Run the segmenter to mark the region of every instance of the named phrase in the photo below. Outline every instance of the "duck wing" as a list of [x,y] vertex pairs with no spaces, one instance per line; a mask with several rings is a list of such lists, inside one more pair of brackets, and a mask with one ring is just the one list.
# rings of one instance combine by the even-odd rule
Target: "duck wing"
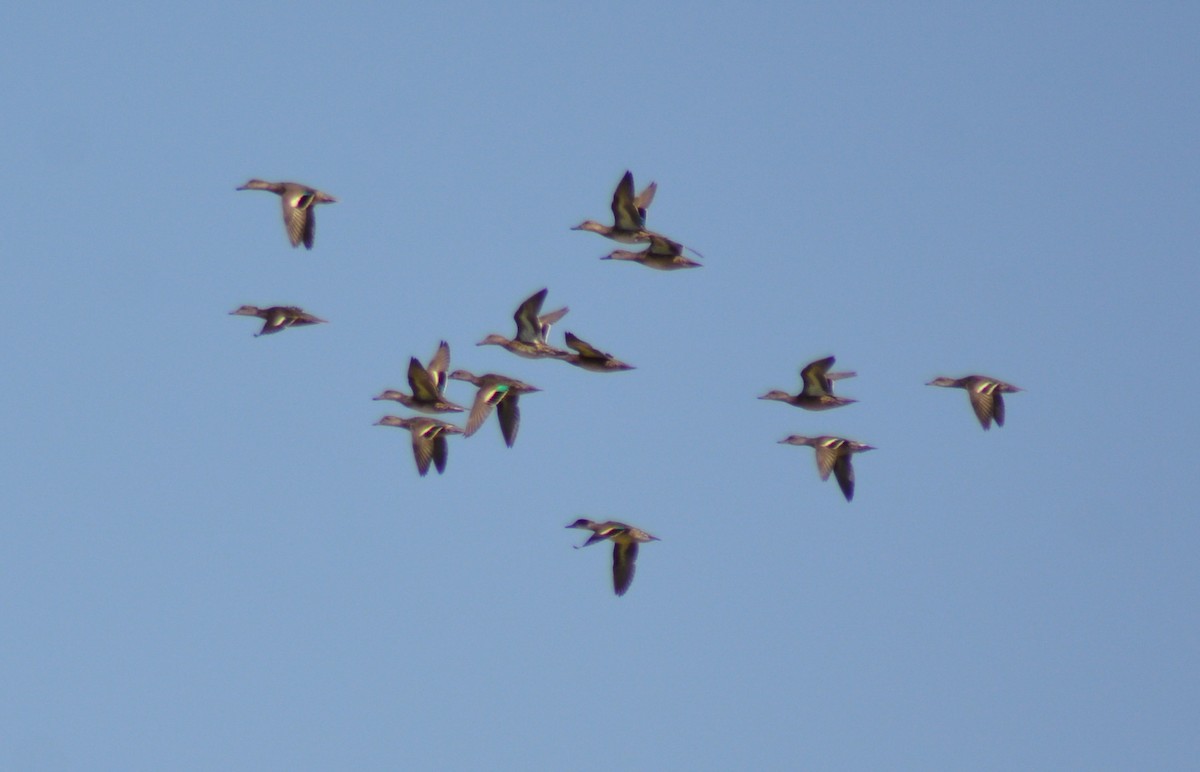
[[538,315],[549,289],[544,288],[527,299],[520,305],[514,315],[517,329],[516,339],[523,342],[532,344],[537,342],[541,335]]
[[650,246],[646,249],[646,254],[667,257],[673,257],[682,255],[683,249],[683,245],[659,234],[650,233]]
[[636,541],[621,542],[614,542],[613,563],[613,578],[615,595],[621,596],[625,594],[632,582],[636,566],[635,562],[638,554],[638,545]]
[[485,384],[478,388],[464,431],[464,436],[469,437],[473,435],[491,414],[497,402],[502,401],[508,389],[500,384]]
[[312,192],[296,188],[285,187],[280,194],[283,218],[286,231],[290,242],[293,247],[298,247],[302,241],[308,249],[312,248],[315,231],[315,223],[311,206],[313,198]]
[[519,395],[512,391],[500,400],[497,408],[498,418],[503,436],[508,447],[513,447],[519,427],[520,417],[518,402]]
[[[991,421],[995,415],[997,400],[1000,396],[993,391],[994,385],[987,382],[978,382],[967,389],[971,405],[984,431],[990,429]],[[997,420],[998,425],[1002,425],[1002,420]],[[999,410],[1003,413],[1003,406]]]
[[1001,391],[998,390],[993,393],[993,418],[997,426],[1003,426],[1005,418],[1005,405]]
[[560,320],[569,311],[569,307],[564,307],[555,311],[539,316],[537,320],[538,326],[538,334],[542,342],[546,342],[552,325]]
[[326,322],[326,321],[300,309],[294,307],[288,310],[294,312],[289,326],[303,326]]
[[588,359],[607,360],[612,359],[612,355],[598,350],[585,341],[579,338],[570,332],[566,332],[565,337],[566,345],[577,352],[581,356]]
[[446,467],[448,456],[448,447],[445,432],[439,431],[432,441],[432,458],[439,474],[443,473]]
[[412,438],[412,447],[419,474],[424,477],[428,472],[435,453],[434,445],[438,432],[436,425],[420,422],[414,422],[410,430]]
[[447,342],[443,340],[440,343],[438,349],[430,361],[426,369],[433,380],[439,394],[444,393],[447,379],[447,375],[450,359],[450,350]]
[[810,363],[801,370],[802,392],[808,396],[817,397],[831,394],[832,385],[826,374],[835,361],[835,357],[831,356]]
[[824,444],[819,444],[815,446],[815,457],[818,470],[820,477],[823,481],[828,479],[835,466],[839,454],[836,446],[831,446]]
[[635,201],[633,178],[631,172],[626,171],[614,192],[612,203],[612,210],[614,217],[614,225],[617,230],[636,231],[644,228],[644,219]]
[[433,403],[439,400],[441,393],[434,378],[426,368],[415,357],[411,357],[407,375],[414,399],[424,403]]
[[656,182],[651,182],[634,198],[634,204],[639,214],[644,224],[647,209],[652,203],[657,187]]
[[834,475],[847,501],[853,500],[855,482],[855,478],[850,454],[841,454],[836,459],[833,466]]

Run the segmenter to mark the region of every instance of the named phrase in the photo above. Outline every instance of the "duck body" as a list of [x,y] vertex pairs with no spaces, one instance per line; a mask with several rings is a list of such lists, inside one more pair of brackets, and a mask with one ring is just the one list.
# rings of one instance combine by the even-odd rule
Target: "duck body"
[[831,356],[810,363],[801,370],[801,391],[794,396],[780,390],[773,390],[763,395],[758,399],[778,401],[808,410],[817,411],[826,410],[854,403],[855,399],[840,397],[833,394],[833,381],[857,376],[855,372],[843,372],[829,373],[829,368],[836,362],[835,357]]
[[979,422],[984,430],[989,430],[993,420],[997,426],[1003,426],[1005,419],[1005,406],[1002,394],[1020,392],[1021,388],[992,377],[974,374],[958,378],[939,376],[925,385],[953,388],[961,388],[967,391],[971,406]]
[[499,334],[491,334],[478,343],[479,346],[490,345],[497,345],[509,352],[527,359],[562,359],[570,356],[569,352],[555,347],[543,341],[527,342],[514,339],[510,340]]
[[258,179],[251,179],[236,190],[261,190],[271,192],[280,196],[285,229],[292,247],[298,247],[302,242],[308,250],[312,250],[315,234],[315,220],[314,207],[319,204],[336,203],[336,198],[317,189],[296,182],[271,182]]
[[276,333],[289,327],[326,323],[326,320],[321,319],[297,307],[291,306],[276,306],[261,308],[251,305],[244,305],[229,313],[233,315],[253,316],[264,320],[264,325],[255,337]]
[[847,502],[853,499],[855,484],[855,478],[851,460],[853,454],[876,449],[872,446],[844,438],[830,436],[808,437],[800,435],[792,435],[779,442],[783,444],[813,447],[820,478],[825,482],[833,472]]
[[634,262],[655,270],[670,271],[698,267],[702,267],[702,264],[683,256],[683,245],[657,233],[646,232],[650,245],[642,252],[632,252],[624,250],[616,250],[599,259]]
[[578,353],[568,354],[560,359],[578,367],[594,372],[614,372],[630,370],[635,368],[615,358],[606,352],[600,351],[570,332],[566,332],[565,337],[567,346]]
[[389,415],[380,419],[375,425],[393,426],[410,430],[413,451],[418,471],[421,476],[426,476],[432,463],[439,475],[443,473],[447,464],[448,454],[446,439],[448,435],[464,433],[459,427],[434,418],[422,417],[405,418]]
[[457,370],[449,375],[450,379],[470,382],[478,388],[466,425],[464,436],[469,437],[475,433],[495,408],[506,445],[511,448],[514,444],[520,424],[519,395],[540,391],[540,389],[513,378],[492,373],[477,376],[465,370]]
[[386,390],[374,399],[395,401],[411,409],[432,414],[438,414],[452,412],[462,412],[466,409],[446,399],[444,393],[447,376],[446,372],[449,362],[449,345],[443,340],[426,368],[415,357],[411,358],[407,374],[412,396],[396,390]]
[[612,205],[614,223],[611,227],[589,219],[571,229],[594,232],[618,242],[631,244],[642,243],[650,240],[650,234],[645,227],[646,211],[653,199],[656,189],[656,183],[651,183],[640,193],[635,196],[632,172],[626,171],[613,194]]
[[476,345],[497,345],[514,354],[531,359],[555,358],[560,359],[569,356],[568,352],[550,345],[547,340],[551,327],[569,311],[567,306],[546,314],[539,313],[549,290],[543,288],[522,302],[513,316],[517,329],[516,338],[511,340],[499,334],[490,334]]
[[612,541],[614,545],[613,560],[613,581],[615,594],[621,596],[625,594],[631,584],[635,570],[639,544],[660,539],[638,528],[616,521],[597,522],[582,517],[566,527],[590,530],[592,534],[583,544],[575,548],[585,547],[603,540]]

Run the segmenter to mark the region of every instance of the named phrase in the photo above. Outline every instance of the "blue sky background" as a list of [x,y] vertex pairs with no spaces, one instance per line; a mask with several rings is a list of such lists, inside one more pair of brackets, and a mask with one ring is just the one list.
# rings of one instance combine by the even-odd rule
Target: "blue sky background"
[[[774,4],[414,5],[376,10],[297,2],[149,7],[13,4],[0,11],[1,211],[0,457],[0,767],[11,769],[732,769],[1162,769],[1191,767],[1199,753],[1197,401],[1200,11],[1185,4]],[[545,389],[524,399],[520,440],[508,451],[494,425],[451,443],[448,473],[418,478],[405,432],[372,425],[389,407],[371,396],[402,385],[408,356],[427,359],[444,337],[457,367],[515,375]],[[612,189],[625,169],[660,184],[649,225],[704,252],[704,269],[668,274],[598,260],[614,243],[569,227],[607,214]],[[490,331],[510,334],[515,305],[541,286],[572,311],[560,325],[639,368],[605,376],[472,345]],[[562,528],[579,516],[629,521],[654,533],[628,596],[612,595],[607,546],[575,551],[584,534]],[[340,198],[319,211],[315,250],[289,248],[273,195],[233,190],[251,177],[304,181]],[[818,414],[754,399],[772,387],[795,390],[799,365],[829,353],[860,376],[838,387],[859,404]],[[817,477],[811,450],[775,444],[788,433],[841,434],[879,447],[857,458],[858,492],[852,505]],[[981,432],[962,392],[924,387],[930,377],[977,371],[1017,383],[1004,429]],[[226,315],[240,304],[298,304],[332,323],[254,339],[258,322]]]

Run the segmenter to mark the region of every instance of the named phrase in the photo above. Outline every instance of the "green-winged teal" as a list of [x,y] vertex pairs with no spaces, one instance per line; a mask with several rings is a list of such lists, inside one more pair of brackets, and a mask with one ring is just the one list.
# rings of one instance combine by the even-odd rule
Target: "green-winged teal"
[[510,340],[499,334],[490,334],[476,345],[497,345],[517,355],[531,359],[554,358],[563,358],[569,356],[568,352],[552,346],[546,340],[552,325],[564,316],[570,310],[566,307],[539,316],[539,313],[548,291],[545,287],[527,299],[519,306],[513,317],[516,323],[517,331],[515,339]]
[[848,439],[830,436],[808,437],[797,435],[792,435],[779,442],[784,444],[810,446],[814,448],[817,467],[822,481],[827,480],[832,471],[847,501],[851,501],[854,495],[855,479],[851,458],[853,454],[875,449],[874,447]]
[[477,376],[465,370],[459,369],[450,374],[451,379],[464,381],[474,384],[478,389],[467,422],[464,436],[469,437],[473,435],[491,414],[493,408],[497,409],[498,420],[507,446],[511,448],[514,444],[519,427],[520,417],[518,401],[521,394],[536,392],[541,390],[516,379],[491,373]]
[[955,388],[962,388],[967,391],[971,405],[983,429],[988,430],[993,419],[997,426],[1004,426],[1005,408],[1002,393],[1015,393],[1023,389],[991,377],[979,375],[969,375],[958,379],[939,376],[925,385]]
[[464,412],[464,408],[446,399],[444,393],[450,356],[449,347],[445,341],[441,341],[438,349],[426,368],[414,357],[410,359],[407,377],[412,392],[412,396],[396,390],[386,390],[374,399],[396,401],[411,409],[434,414],[452,412]]
[[772,390],[758,399],[779,401],[809,410],[825,410],[853,403],[858,400],[834,396],[833,391],[833,381],[856,376],[856,372],[846,372],[828,373],[829,368],[835,363],[835,357],[831,356],[810,363],[800,371],[802,386],[800,393],[793,396],[781,390]]
[[438,473],[442,475],[446,466],[448,455],[446,435],[463,433],[459,427],[434,418],[422,417],[404,418],[387,414],[375,424],[409,429],[411,435],[413,452],[419,474],[424,477],[430,469],[431,461],[435,465]]
[[614,193],[612,201],[612,210],[615,224],[611,227],[592,220],[587,220],[571,229],[591,231],[623,243],[643,243],[650,239],[650,234],[645,227],[646,210],[653,199],[656,189],[656,183],[651,183],[635,197],[632,173],[626,170]]
[[325,323],[326,321],[304,311],[298,307],[286,306],[274,306],[262,309],[252,305],[244,305],[229,314],[234,315],[253,316],[264,320],[264,324],[257,336],[275,333],[288,327]]
[[649,237],[650,245],[644,250],[640,252],[632,252],[624,250],[615,250],[608,255],[599,259],[606,260],[632,261],[656,270],[669,271],[697,267],[701,267],[701,264],[682,255],[684,247],[680,244],[656,233],[650,232]]
[[578,545],[576,549],[608,539],[614,543],[613,561],[613,581],[615,594],[621,596],[625,594],[633,579],[639,544],[660,539],[635,527],[615,521],[597,522],[584,518],[580,518],[566,528],[577,528],[591,530],[592,534],[583,545]]
[[578,353],[565,355],[562,360],[583,369],[595,372],[613,372],[629,370],[636,368],[615,358],[610,354],[597,349],[568,331],[565,335],[566,345]]
[[283,218],[288,237],[292,246],[297,247],[302,240],[307,249],[312,249],[315,230],[315,216],[313,208],[316,204],[335,203],[335,198],[323,192],[302,184],[293,182],[270,182],[257,179],[252,179],[236,190],[263,190],[273,192],[281,197]]

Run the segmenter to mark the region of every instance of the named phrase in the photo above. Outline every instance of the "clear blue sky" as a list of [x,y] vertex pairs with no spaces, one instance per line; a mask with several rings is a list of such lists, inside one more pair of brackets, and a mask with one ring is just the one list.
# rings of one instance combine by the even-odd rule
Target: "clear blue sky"
[[[1197,450],[1200,11],[1186,4],[737,4],[421,5],[373,11],[302,2],[149,7],[11,4],[1,12],[0,413],[0,475],[0,769],[42,769],[1170,769],[1196,764],[1200,684]],[[519,442],[506,450],[494,425],[451,443],[448,473],[418,478],[405,432],[372,425],[388,408],[370,397],[402,385],[409,356],[428,358],[441,338],[451,342],[454,367],[511,374],[545,389],[525,399]],[[671,274],[597,260],[615,245],[569,226],[604,216],[623,170],[659,185],[649,224],[705,253],[703,269]],[[473,345],[489,332],[510,333],[516,303],[541,287],[572,310],[560,325],[639,368],[603,376]],[[629,595],[611,594],[608,547],[573,550],[584,534],[563,527],[579,516],[630,521],[663,538],[644,547]],[[320,211],[314,251],[288,247],[274,196],[233,190],[251,177],[304,181],[340,198]],[[831,353],[860,375],[838,389],[860,403],[820,414],[755,399],[770,388],[795,389],[800,364]],[[879,447],[857,458],[858,492],[852,505],[817,477],[811,450],[776,444],[787,434],[841,434]],[[977,371],[1017,383],[1004,429],[981,432],[962,392],[924,387],[930,377]],[[241,304],[299,304],[331,323],[254,339],[257,322],[227,314]]]

